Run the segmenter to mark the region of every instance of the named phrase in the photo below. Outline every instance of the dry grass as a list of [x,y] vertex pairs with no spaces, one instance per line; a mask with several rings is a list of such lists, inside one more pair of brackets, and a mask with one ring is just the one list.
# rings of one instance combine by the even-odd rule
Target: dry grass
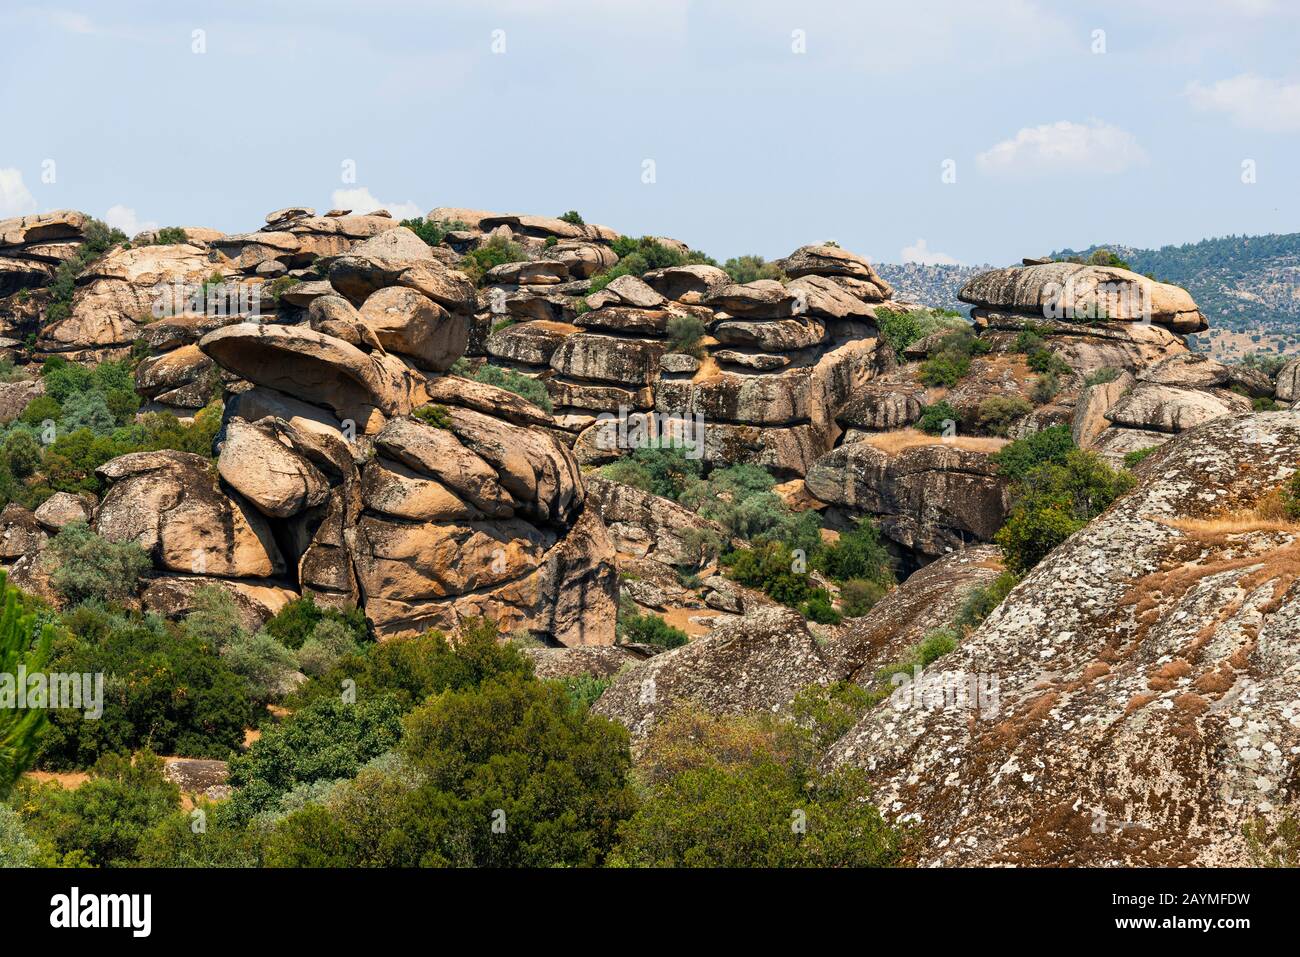
[[946,445],[965,450],[991,453],[997,451],[1009,443],[1007,439],[988,437],[958,436],[947,438],[927,434],[918,430],[909,428],[895,431],[875,433],[865,437],[863,441],[888,454],[896,454],[910,448],[931,445]]
[[721,368],[715,359],[711,355],[707,355],[700,360],[700,364],[698,369],[692,378],[692,381],[698,382],[721,374]]

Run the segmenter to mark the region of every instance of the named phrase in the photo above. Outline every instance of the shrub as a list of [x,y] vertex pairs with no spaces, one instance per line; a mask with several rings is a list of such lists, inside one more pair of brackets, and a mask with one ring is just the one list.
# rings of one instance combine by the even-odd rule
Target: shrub
[[115,602],[134,594],[142,577],[152,566],[149,556],[136,542],[111,542],[92,532],[84,521],[76,521],[62,528],[50,541],[45,558],[53,567],[50,577],[50,586],[63,600],[71,604],[92,600]]
[[437,246],[443,243],[448,233],[455,231],[469,230],[468,224],[460,221],[448,221],[428,220],[424,218],[404,219],[398,224],[409,229],[430,246]]
[[1120,377],[1122,370],[1112,367],[1103,367],[1092,372],[1087,375],[1084,380],[1084,384],[1089,387],[1108,383],[1114,381]]
[[1160,446],[1151,446],[1146,448],[1135,450],[1125,453],[1123,460],[1125,468],[1131,469],[1135,467],[1158,449]]
[[505,675],[473,688],[443,693],[412,713],[406,721],[401,752],[409,769],[403,773],[376,766],[331,790],[323,803],[310,803],[279,821],[267,840],[266,859],[271,866],[588,866],[601,864],[615,839],[617,825],[631,813],[634,795],[626,780],[630,762],[627,733],[621,726],[575,708],[562,686],[517,675]]
[[179,227],[165,227],[158,230],[155,235],[155,244],[160,245],[173,245],[184,244],[188,242],[188,236],[185,230]]
[[814,589],[806,572],[794,570],[800,566],[789,547],[780,542],[770,542],[751,548],[742,548],[723,557],[728,576],[739,583],[762,591],[778,602],[792,608],[799,608],[813,596]]
[[537,379],[512,370],[485,363],[469,377],[479,382],[507,390],[524,398],[548,413],[553,412],[553,404],[545,383]]
[[662,617],[652,614],[639,614],[634,604],[626,600],[620,603],[616,625],[616,631],[619,642],[624,644],[635,643],[647,644],[667,649],[681,646],[689,642],[689,636],[683,631],[667,624]]
[[298,662],[302,671],[311,676],[319,676],[333,668],[345,657],[356,653],[358,649],[355,631],[337,620],[327,619],[319,622],[298,652]]
[[37,866],[40,862],[37,845],[28,837],[20,816],[8,805],[0,803],[0,869],[15,868],[29,868]]
[[1293,521],[1300,521],[1300,471],[1296,471],[1282,488],[1281,497],[1284,511],[1287,517]]
[[588,674],[584,674],[561,679],[559,682],[569,696],[575,708],[586,712],[599,699],[612,683],[613,679],[609,677],[600,677]]
[[1052,372],[1047,372],[1037,377],[1031,390],[1031,396],[1036,403],[1043,404],[1051,401],[1061,391],[1061,384],[1056,374]]
[[764,257],[750,254],[732,258],[727,260],[722,267],[735,283],[743,284],[763,279],[770,279],[779,281],[787,278],[781,268],[774,263],[769,263],[765,261]]
[[1016,420],[1032,412],[1034,407],[1025,400],[1017,396],[989,396],[980,403],[977,414],[977,422],[980,429],[992,435],[1005,437]]
[[570,210],[558,217],[561,220],[574,225],[586,225],[583,218],[576,210]]
[[498,237],[493,237],[482,245],[468,252],[457,262],[456,267],[477,284],[482,282],[487,272],[497,266],[509,263],[526,261],[528,257],[524,248],[515,242]]
[[114,615],[92,605],[82,605],[62,615],[49,670],[72,674],[104,674],[103,713],[98,719],[87,719],[83,711],[54,710],[49,713],[49,724],[40,740],[40,766],[53,769],[87,768],[105,754],[128,752],[143,748],[195,757],[227,758],[240,745],[251,714],[244,683],[218,655],[214,648],[181,629],[168,628],[156,618]]
[[1066,457],[1075,447],[1070,428],[1064,424],[1043,429],[1008,444],[991,457],[998,470],[999,474],[1014,481],[1022,480],[1033,468],[1046,463],[1063,463]]
[[35,428],[40,426],[47,420],[58,421],[62,415],[62,408],[59,402],[53,396],[47,394],[34,397],[27,405],[18,420]]
[[894,584],[893,561],[874,522],[867,518],[861,518],[853,530],[843,533],[819,553],[816,565],[835,580],[865,579],[875,582],[887,589]]
[[967,323],[955,314],[939,310],[917,309],[903,312],[879,306],[876,310],[876,324],[882,336],[899,356],[907,346],[940,330],[967,327]]
[[393,748],[401,737],[401,713],[394,698],[383,694],[350,704],[336,698],[322,698],[293,713],[283,724],[270,728],[249,750],[231,760],[229,782],[237,789],[231,800],[233,813],[244,822],[257,813],[274,810],[283,794],[304,783],[353,777],[365,762]]
[[1007,568],[1018,575],[1027,572],[1053,549],[1103,510],[1117,497],[1133,485],[1133,478],[1129,473],[1112,471],[1095,453],[1074,450],[1067,453],[1062,464],[1046,463],[1032,468],[1016,486],[1014,503],[1009,519],[994,539],[1002,548]]
[[[749,718],[689,717],[663,720],[649,738],[645,765],[649,770],[646,799],[620,830],[620,842],[611,860],[627,866],[775,867],[888,866],[898,863],[903,856],[903,835],[891,828],[870,802],[866,775],[854,768],[821,774],[799,759],[805,752],[789,746],[792,726]],[[802,811],[802,828],[791,827],[793,811]]]
[[843,617],[833,606],[830,594],[825,589],[817,588],[812,590],[810,597],[801,604],[798,609],[807,619],[822,624],[837,624],[841,622]]
[[846,617],[860,617],[867,614],[887,592],[886,588],[877,581],[865,579],[850,579],[841,585],[840,596],[840,604],[842,612]]
[[590,279],[588,294],[594,293],[604,288],[610,282],[622,275],[639,276],[653,269],[690,264],[704,264],[717,265],[709,257],[695,251],[684,253],[677,249],[666,245],[651,237],[632,238],[622,236],[613,243],[613,250],[620,258],[614,267]]
[[790,704],[790,715],[796,724],[810,732],[813,746],[819,754],[823,752],[854,727],[872,704],[870,693],[859,685],[846,681],[837,681],[826,685],[813,684],[798,693]]
[[299,669],[299,663],[296,654],[263,630],[251,635],[243,634],[221,651],[222,659],[232,671],[244,680],[250,701],[259,707],[281,700],[289,689],[291,676]]
[[438,429],[449,429],[451,425],[450,411],[443,405],[431,403],[413,410],[411,414],[415,418]]
[[180,807],[179,787],[164,776],[162,760],[147,751],[134,756],[106,755],[92,769],[90,778],[77,789],[65,789],[57,783],[21,785],[17,798],[27,832],[40,845],[48,849],[59,866],[122,867],[138,863],[141,842],[149,829]]
[[702,476],[703,468],[701,459],[688,457],[686,448],[680,445],[656,443],[635,449],[616,462],[601,468],[597,473],[611,481],[621,482],[675,501],[680,497],[690,481]]
[[667,324],[670,352],[683,354],[702,359],[705,353],[701,343],[706,331],[704,323],[694,315],[686,314],[672,317]]
[[920,418],[917,423],[917,427],[926,434],[937,435],[943,434],[946,427],[945,423],[951,423],[951,428],[955,429],[960,420],[957,410],[945,400],[940,401],[925,407]]
[[930,357],[921,365],[920,374],[923,382],[930,387],[945,386],[954,386],[969,373],[971,362],[970,356],[944,351]]

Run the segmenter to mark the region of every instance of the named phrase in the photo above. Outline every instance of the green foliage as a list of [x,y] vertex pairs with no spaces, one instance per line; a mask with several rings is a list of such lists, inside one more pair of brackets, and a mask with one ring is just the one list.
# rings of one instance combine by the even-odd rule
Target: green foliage
[[1125,453],[1123,460],[1125,468],[1132,469],[1156,451],[1160,446],[1151,446],[1146,448],[1135,450]]
[[1059,425],[1043,429],[1008,444],[991,457],[1000,475],[1015,481],[1023,480],[1033,468],[1046,463],[1062,463],[1075,446],[1069,426]]
[[1248,852],[1255,866],[1273,868],[1295,868],[1300,866],[1300,821],[1294,813],[1288,813],[1272,826],[1264,817],[1254,817],[1242,827],[1242,833],[1246,839]]
[[943,433],[945,428],[945,423],[952,423],[954,428],[961,421],[956,409],[944,399],[940,401],[925,407],[917,424],[918,429],[928,434],[939,435]]
[[888,589],[877,581],[865,579],[850,579],[842,584],[840,590],[840,606],[844,617],[860,617],[867,614],[887,593]]
[[399,225],[409,229],[430,246],[437,246],[443,243],[449,232],[469,230],[468,224],[458,221],[428,220],[424,218],[402,220]]
[[156,231],[154,243],[157,245],[176,245],[188,243],[188,236],[185,230],[180,227],[165,227]]
[[813,620],[825,623],[834,623],[840,620],[839,614],[834,612],[829,595],[824,589],[814,586],[805,570],[806,560],[797,557],[789,546],[779,541],[770,541],[751,548],[742,548],[723,556],[722,561],[728,576],[739,583],[762,591],[777,602],[796,609]]
[[481,283],[490,269],[503,264],[526,261],[528,257],[526,250],[514,241],[494,236],[477,248],[469,251],[456,263],[456,268],[464,273],[477,284]]
[[50,287],[51,297],[46,308],[45,319],[47,325],[67,318],[71,313],[71,306],[76,286],[76,279],[90,264],[118,245],[127,242],[127,237],[119,230],[109,227],[99,220],[90,219],[83,230],[83,241],[73,256],[61,263],[56,269]]
[[278,277],[265,285],[264,289],[266,294],[272,303],[278,306],[285,292],[300,284],[302,280],[297,277],[287,275]]
[[916,309],[905,312],[878,306],[876,310],[876,324],[881,334],[897,355],[901,355],[905,348],[915,342],[943,329],[958,329],[968,327],[968,322],[945,310]]
[[1280,495],[1283,509],[1287,517],[1293,521],[1300,521],[1300,471],[1296,471],[1282,488]]
[[687,643],[690,637],[683,631],[667,624],[662,617],[652,614],[641,614],[637,612],[635,604],[627,599],[620,602],[616,624],[616,633],[618,641],[623,644],[636,643],[647,644],[667,649],[678,647]]
[[685,354],[697,358],[704,358],[705,352],[702,342],[707,329],[704,324],[697,316],[688,314],[671,317],[667,324],[667,331],[669,342],[669,352]]
[[[0,675],[16,682],[19,669],[24,668],[29,672],[40,672],[48,659],[54,638],[52,629],[45,625],[37,632],[34,615],[25,612],[19,591],[8,584],[6,573],[0,572]],[[0,799],[4,798],[20,774],[30,766],[36,754],[39,738],[46,724],[48,711],[43,708],[17,707],[16,689],[10,686],[5,694],[12,700],[0,701]]]
[[1047,462],[1031,468],[1017,484],[1010,517],[994,539],[1002,548],[1007,569],[1017,574],[1023,574],[1033,567],[1054,548],[1107,507],[1113,500],[1132,486],[1133,478],[1127,471],[1115,472],[1094,453],[1077,450],[1067,452],[1062,463]]
[[728,259],[722,266],[734,283],[744,284],[763,279],[782,281],[788,278],[778,265],[766,261],[762,256],[750,254]]
[[1084,385],[1089,387],[1108,383],[1114,381],[1120,377],[1122,370],[1112,367],[1104,367],[1094,371],[1086,376],[1084,380]]
[[688,456],[686,447],[673,444],[652,443],[646,446],[635,449],[615,462],[598,470],[598,474],[612,481],[626,484],[665,498],[678,500],[692,480],[700,478],[703,471],[702,460]]
[[862,686],[846,681],[837,681],[829,684],[813,684],[797,694],[791,703],[790,714],[795,723],[811,733],[813,746],[822,753],[854,727],[872,704],[870,693]]
[[[714,470],[704,479],[688,478],[676,500],[701,516],[722,525],[724,541],[715,543],[723,547],[730,538],[745,539],[757,545],[776,540],[809,553],[820,546],[820,517],[813,511],[793,513],[773,490],[775,483],[771,475],[760,466],[748,462]],[[702,533],[705,538],[712,539],[712,533]]]
[[450,413],[446,406],[434,403],[430,403],[413,410],[411,416],[427,424],[440,429],[450,429],[451,425]]
[[41,863],[36,845],[28,836],[20,816],[8,805],[0,803],[0,869],[36,867]]
[[569,210],[558,218],[565,222],[575,225],[586,225],[583,218],[576,210]]
[[359,652],[356,631],[335,619],[325,619],[318,623],[298,652],[297,657],[300,669],[309,676],[320,676],[331,670],[343,659]]
[[531,661],[514,643],[500,643],[496,626],[484,619],[463,622],[454,646],[441,632],[431,631],[419,636],[363,645],[361,651],[343,658],[325,674],[312,680],[289,699],[289,705],[298,708],[323,698],[337,698],[345,681],[353,681],[358,701],[383,694],[391,696],[404,713],[430,696],[450,689],[457,690],[474,687],[491,678],[512,674],[528,677],[534,673]]
[[1031,397],[1036,403],[1043,404],[1051,401],[1060,391],[1062,386],[1056,373],[1048,371],[1037,377],[1031,390]]
[[953,623],[954,627],[961,632],[972,630],[979,626],[1001,603],[1020,579],[1013,572],[1003,571],[990,584],[972,589],[965,599]]
[[76,789],[64,789],[57,783],[39,784],[22,782],[14,798],[29,836],[59,866],[123,867],[138,863],[142,840],[155,825],[180,808],[180,789],[164,776],[162,759],[143,751],[133,758],[125,755],[106,755],[95,765],[88,780]]
[[[713,718],[699,713],[679,712],[661,722],[651,736],[643,768],[646,796],[634,815],[620,830],[620,843],[611,860],[620,865],[652,867],[853,867],[890,866],[902,862],[906,836],[888,826],[872,803],[865,773],[848,768],[825,774],[810,766],[808,750],[790,744],[798,729],[768,718]],[[832,722],[842,720],[836,713],[846,702],[835,701]],[[813,713],[831,710],[812,706]]]
[[268,841],[265,860],[272,866],[576,866],[601,864],[614,842],[618,824],[630,815],[635,797],[626,779],[630,763],[627,732],[619,725],[576,708],[562,686],[518,675],[502,675],[474,688],[447,692],[429,700],[407,718],[401,749],[411,773],[405,781],[370,771],[332,792],[324,804],[312,804],[290,814],[277,824]]
[[280,700],[286,693],[291,675],[298,670],[299,664],[296,654],[264,631],[260,630],[252,634],[242,633],[220,651],[224,663],[243,680],[249,700],[259,708]]
[[119,601],[135,593],[141,578],[153,565],[148,554],[135,542],[111,542],[92,532],[84,521],[76,521],[65,526],[50,540],[46,559],[53,567],[49,584],[63,600],[71,604],[94,600],[109,602]]
[[980,430],[992,435],[1006,437],[1015,421],[1033,412],[1033,405],[1018,396],[989,396],[980,403],[977,414],[977,423]]
[[575,708],[584,711],[589,710],[608,688],[612,683],[613,679],[609,677],[601,677],[589,674],[584,674],[560,679],[559,683],[569,696]]
[[952,329],[944,335],[921,366],[920,373],[923,382],[930,386],[953,386],[968,374],[973,356],[987,353],[991,348],[989,344],[975,335],[969,326],[963,322],[961,327]]
[[512,370],[485,363],[473,373],[467,376],[479,382],[507,390],[520,396],[547,412],[553,412],[553,404],[545,383],[537,379]]
[[892,558],[882,540],[878,528],[870,518],[861,518],[854,529],[841,533],[837,539],[819,551],[814,564],[834,580],[844,582],[853,579],[873,581],[887,590],[895,584],[895,577]]
[[620,236],[611,246],[620,259],[614,266],[590,280],[588,295],[604,288],[612,281],[622,275],[640,276],[649,270],[689,264],[701,264],[718,265],[704,254],[692,250],[686,253],[661,243],[652,237],[643,236],[639,240]]
[[149,748],[159,752],[197,757],[226,758],[239,747],[251,715],[244,683],[210,645],[181,628],[166,626],[156,618],[114,614],[93,605],[82,605],[62,615],[49,670],[72,674],[104,674],[103,716],[88,720],[83,711],[53,710],[41,742],[40,765],[52,769],[87,768],[104,755]]
[[401,712],[394,697],[382,694],[369,698],[359,698],[355,704],[346,703],[339,696],[319,699],[292,714],[280,725],[266,730],[247,752],[231,760],[229,781],[237,790],[231,799],[233,812],[242,821],[277,808],[280,797],[301,784],[352,777],[369,760],[395,747],[401,736]]
[[303,646],[323,621],[335,622],[348,632],[353,641],[359,642],[367,639],[367,623],[363,612],[355,608],[342,611],[318,606],[312,595],[308,594],[289,602],[265,623],[264,630],[287,648],[296,650]]

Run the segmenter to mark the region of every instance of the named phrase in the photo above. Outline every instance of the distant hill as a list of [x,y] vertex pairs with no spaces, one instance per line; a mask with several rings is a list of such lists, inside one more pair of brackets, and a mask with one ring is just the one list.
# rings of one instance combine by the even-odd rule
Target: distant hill
[[1255,333],[1300,333],[1300,233],[1253,236],[1230,236],[1152,250],[1119,245],[1092,246],[1082,250],[1062,250],[1051,254],[1053,258],[1086,257],[1101,247],[1128,262],[1134,270],[1187,288],[1208,318],[1213,329]]
[[877,273],[894,287],[896,299],[912,301],[929,306],[950,309],[968,313],[971,307],[958,301],[957,294],[961,287],[976,274],[994,268],[989,265],[972,266],[954,265],[936,265],[873,263]]

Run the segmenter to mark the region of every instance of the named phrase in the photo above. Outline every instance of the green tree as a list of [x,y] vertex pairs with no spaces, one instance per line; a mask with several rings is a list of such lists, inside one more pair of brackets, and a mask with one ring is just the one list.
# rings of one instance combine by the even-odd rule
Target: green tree
[[42,707],[18,707],[16,682],[20,667],[29,673],[40,672],[48,660],[54,637],[52,629],[47,625],[37,629],[35,616],[24,611],[20,592],[8,584],[6,573],[0,570],[0,593],[3,603],[0,607],[0,800],[5,797],[21,773],[30,766],[37,752],[38,739],[46,723],[47,711]]

